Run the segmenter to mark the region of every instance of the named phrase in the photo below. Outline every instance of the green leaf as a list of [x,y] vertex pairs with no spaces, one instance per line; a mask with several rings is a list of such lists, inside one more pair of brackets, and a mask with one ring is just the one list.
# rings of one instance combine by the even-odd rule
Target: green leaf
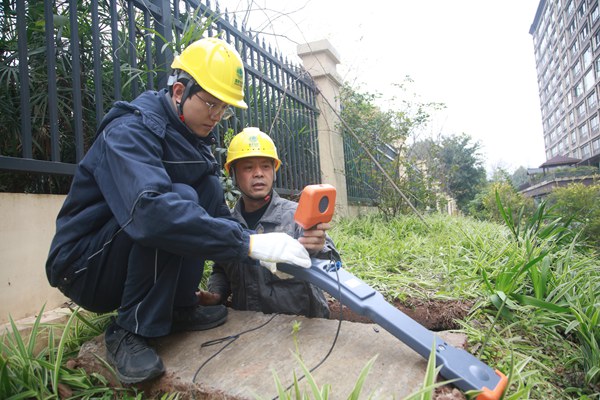
[[565,307],[554,304],[531,296],[513,293],[510,298],[512,298],[520,303],[520,304],[532,306],[548,310],[553,312],[560,313],[569,313],[570,311],[569,307]]

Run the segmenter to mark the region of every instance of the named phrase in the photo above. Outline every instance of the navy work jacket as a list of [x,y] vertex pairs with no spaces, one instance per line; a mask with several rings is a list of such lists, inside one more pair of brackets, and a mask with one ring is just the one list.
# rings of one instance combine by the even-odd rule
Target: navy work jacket
[[177,117],[171,99],[166,90],[145,92],[131,102],[117,102],[102,121],[96,140],[77,167],[70,191],[57,218],[56,229],[46,266],[49,281],[54,286],[67,273],[84,265],[88,257],[101,249],[90,247],[94,236],[113,218],[132,240],[144,246],[161,249],[181,256],[194,256],[220,261],[247,259],[249,247],[249,232],[232,219],[224,201],[218,216],[211,216],[196,202],[184,198],[172,190],[173,183],[187,184],[200,193],[202,189],[202,179],[211,174],[217,175],[220,170],[210,148],[215,137],[201,138],[193,134]]

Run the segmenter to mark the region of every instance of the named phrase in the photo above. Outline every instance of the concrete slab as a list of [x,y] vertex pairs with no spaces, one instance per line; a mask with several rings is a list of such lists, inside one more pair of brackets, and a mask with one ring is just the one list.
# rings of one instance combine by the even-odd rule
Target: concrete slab
[[[334,341],[338,325],[337,320],[315,319],[285,315],[267,315],[260,313],[230,309],[228,321],[220,327],[206,331],[181,333],[153,340],[152,344],[160,354],[167,370],[167,374],[143,389],[156,391],[161,386],[184,392],[194,392],[195,398],[241,399],[276,398],[277,392],[274,377],[275,372],[285,387],[293,383],[294,373],[299,377],[304,373],[294,355],[297,351],[308,368],[315,366],[326,356]],[[319,386],[331,385],[330,399],[347,399],[353,389],[362,369],[372,357],[377,357],[364,383],[360,398],[401,399],[418,390],[424,378],[427,361],[377,324],[365,324],[343,321],[334,349],[324,363],[311,374]],[[464,347],[465,335],[443,332],[439,335],[454,347]],[[96,345],[81,351],[92,352],[104,357],[105,351],[102,338],[98,338]],[[202,345],[208,342],[237,335],[237,339],[222,341],[210,346]],[[307,379],[300,381],[303,392],[308,393]],[[301,323],[297,334],[292,334],[295,321]]]

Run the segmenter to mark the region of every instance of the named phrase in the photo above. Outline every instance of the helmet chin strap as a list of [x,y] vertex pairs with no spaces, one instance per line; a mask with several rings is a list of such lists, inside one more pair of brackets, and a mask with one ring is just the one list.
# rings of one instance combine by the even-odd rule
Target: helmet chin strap
[[191,90],[195,83],[191,78],[187,83],[185,87],[183,95],[182,94],[181,102],[177,102],[177,112],[180,120],[185,124],[185,118],[183,114],[183,106],[185,102],[188,98]]

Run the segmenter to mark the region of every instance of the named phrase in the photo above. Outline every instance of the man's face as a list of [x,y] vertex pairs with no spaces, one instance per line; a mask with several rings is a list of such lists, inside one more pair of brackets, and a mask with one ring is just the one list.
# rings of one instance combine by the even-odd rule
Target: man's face
[[274,174],[274,163],[273,159],[266,157],[249,157],[238,160],[235,164],[235,176],[237,184],[243,194],[251,199],[255,200],[264,199],[272,190]]
[[[183,106],[184,123],[199,137],[206,137],[220,121],[225,111],[229,106],[207,92],[202,90],[188,97]],[[173,97],[176,102],[180,102],[185,86],[178,82],[173,85]]]

